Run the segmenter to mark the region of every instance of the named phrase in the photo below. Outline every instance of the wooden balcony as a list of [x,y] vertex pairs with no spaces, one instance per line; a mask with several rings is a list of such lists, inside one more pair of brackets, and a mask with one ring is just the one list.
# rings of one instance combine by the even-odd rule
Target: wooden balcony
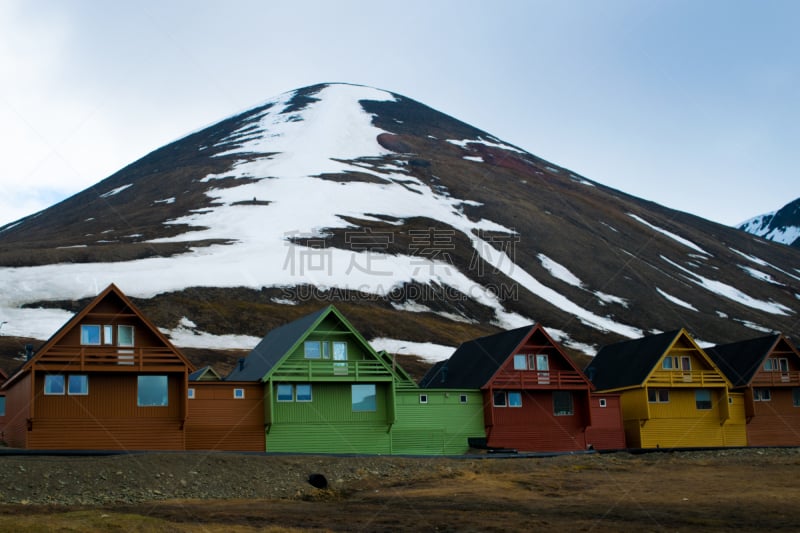
[[185,364],[171,349],[164,347],[140,347],[122,348],[114,346],[56,346],[47,351],[36,363],[35,370],[43,370],[51,372],[86,372],[90,371],[113,372],[139,372],[144,371],[183,372],[186,368]]
[[756,374],[752,381],[752,385],[758,387],[779,386],[792,387],[796,387],[800,386],[800,371],[791,371],[785,372],[775,371],[771,372],[767,371],[761,371]]
[[563,389],[590,388],[590,386],[580,373],[573,371],[544,371],[522,370],[509,370],[499,372],[495,377],[491,384],[492,388],[497,389],[505,388],[512,389]]
[[353,382],[358,381],[392,381],[392,375],[379,361],[371,360],[343,361],[321,360],[306,360],[302,361],[288,361],[282,364],[273,377],[274,380],[335,381]]
[[716,387],[725,386],[725,380],[718,372],[702,370],[704,371],[658,371],[654,372],[647,384],[650,387]]

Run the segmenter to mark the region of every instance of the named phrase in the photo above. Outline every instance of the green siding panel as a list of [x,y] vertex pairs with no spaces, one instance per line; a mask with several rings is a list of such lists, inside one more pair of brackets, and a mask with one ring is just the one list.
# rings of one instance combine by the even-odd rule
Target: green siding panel
[[267,434],[266,447],[269,452],[334,453],[353,453],[386,454],[391,453],[391,438],[386,425],[364,423],[334,424],[316,423],[318,424],[283,424],[273,426]]

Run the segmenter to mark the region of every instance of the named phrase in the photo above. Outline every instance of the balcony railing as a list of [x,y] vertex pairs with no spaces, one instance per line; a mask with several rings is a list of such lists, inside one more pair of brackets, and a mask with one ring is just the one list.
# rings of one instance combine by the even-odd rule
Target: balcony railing
[[658,371],[654,373],[648,383],[649,386],[662,386],[679,387],[684,386],[688,387],[707,386],[725,386],[725,380],[718,372],[702,370],[704,371]]
[[165,347],[136,347],[58,346],[50,349],[36,363],[36,368],[51,370],[72,370],[76,371],[93,370],[111,371],[140,370],[153,367],[181,370],[185,368],[185,364],[179,359],[173,351]]
[[800,371],[791,371],[785,372],[775,371],[771,372],[767,371],[763,371],[757,373],[754,377],[752,383],[755,386],[786,386],[793,387],[800,386]]
[[289,361],[282,364],[276,373],[274,377],[281,379],[325,380],[332,381],[391,381],[392,377],[390,372],[385,368],[381,362],[373,360],[341,361],[321,360],[308,360],[304,361]]
[[551,389],[590,387],[580,373],[573,371],[542,371],[520,370],[506,370],[497,374],[492,382],[492,388],[519,388],[523,389],[538,388],[553,388]]

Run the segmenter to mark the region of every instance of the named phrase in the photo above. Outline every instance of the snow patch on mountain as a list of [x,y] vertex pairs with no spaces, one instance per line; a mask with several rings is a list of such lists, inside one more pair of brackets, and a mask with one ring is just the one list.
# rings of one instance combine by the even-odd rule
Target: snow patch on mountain
[[648,222],[636,215],[631,213],[627,213],[629,217],[654,230],[685,246],[690,248],[707,256],[712,255],[696,244],[689,240],[679,236],[669,231]]
[[416,355],[432,363],[448,359],[455,352],[455,347],[426,342],[424,343],[407,341],[382,337],[380,338],[375,338],[369,341],[370,345],[377,351],[385,351],[390,354],[395,355]]
[[656,286],[656,291],[663,297],[669,301],[677,305],[696,312],[699,311],[694,306],[687,302],[676,297],[671,295],[657,287]]

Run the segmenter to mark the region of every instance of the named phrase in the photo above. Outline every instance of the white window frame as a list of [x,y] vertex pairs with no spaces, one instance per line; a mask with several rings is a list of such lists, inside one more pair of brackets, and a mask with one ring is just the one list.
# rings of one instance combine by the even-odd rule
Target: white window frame
[[606,398],[600,398],[599,401],[599,407],[604,408],[608,407],[607,406],[607,402]]
[[236,399],[245,399],[245,392],[244,388],[234,388],[233,391],[233,398]]
[[[102,342],[102,327],[98,324],[82,324],[80,332],[80,339],[81,345],[88,346],[100,346]],[[90,329],[96,328],[97,334],[97,342],[88,342],[87,333]]]
[[526,354],[515,354],[513,357],[513,370],[528,370],[528,358]]
[[461,394],[459,400],[461,404],[467,404],[468,402],[468,395],[465,394]]
[[[75,374],[67,376],[66,391],[67,395],[74,396],[85,396],[89,394],[89,376],[85,374]],[[76,382],[79,380],[76,378],[85,378],[85,383],[86,387],[84,392],[71,392],[71,386],[74,377]]]
[[108,324],[102,326],[102,343],[105,345],[113,345],[114,341],[113,334],[113,325]]
[[[133,347],[135,344],[134,334],[135,332],[134,326],[128,325],[117,325],[117,346],[124,347]],[[122,333],[124,331],[130,331],[130,344],[123,344],[122,341],[123,336]]]
[[[504,408],[508,406],[508,400],[507,395],[505,391],[493,391],[493,407],[499,407]],[[498,398],[502,398],[502,403],[498,403]]]
[[[306,359],[317,360],[322,358],[322,345],[321,341],[312,340],[308,340],[304,342],[304,358]],[[316,345],[316,355],[313,354],[309,355],[309,347],[313,346]]]
[[419,403],[422,404],[427,404],[428,402],[428,395],[426,394],[420,394],[419,397]]
[[[295,384],[295,401],[301,403],[309,403],[313,401],[313,389],[312,384]],[[307,386],[308,390],[307,399],[300,399],[306,394],[301,394],[301,387],[306,388]]]
[[191,387],[187,389],[187,395],[188,399],[195,399],[195,388]]
[[509,408],[522,408],[522,393],[519,391],[509,391],[507,394],[507,404]]
[[[66,382],[64,374],[45,374],[44,389],[44,394],[50,396],[48,395],[57,396],[62,396],[66,394]],[[61,392],[48,392],[48,383],[53,381],[60,381],[61,387]]]
[[[294,401],[294,384],[288,384],[284,383],[282,384],[277,384],[276,389],[276,402],[290,402]],[[281,388],[288,388],[291,398],[287,399],[281,399]]]
[[[652,388],[648,390],[648,403],[669,403],[669,389],[662,389]],[[651,393],[654,396],[651,399]]]
[[771,389],[767,388],[754,388],[753,393],[754,401],[758,401],[763,402],[771,401]]

